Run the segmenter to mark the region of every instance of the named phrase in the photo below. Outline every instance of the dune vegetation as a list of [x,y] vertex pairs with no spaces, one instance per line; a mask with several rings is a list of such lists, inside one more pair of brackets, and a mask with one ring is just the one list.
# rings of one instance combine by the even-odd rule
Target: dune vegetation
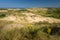
[[[24,8],[26,9],[23,8],[19,9],[9,8],[3,9],[5,8],[0,8],[0,40],[60,40],[60,8]],[[1,12],[2,11],[4,12]]]

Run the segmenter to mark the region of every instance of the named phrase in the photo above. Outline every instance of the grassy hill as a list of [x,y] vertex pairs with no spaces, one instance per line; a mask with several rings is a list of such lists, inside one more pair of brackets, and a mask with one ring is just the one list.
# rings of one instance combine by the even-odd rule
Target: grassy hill
[[[0,40],[60,40],[60,8],[27,8],[23,9],[25,8],[19,9],[12,8],[14,9],[7,8],[6,9],[4,8],[0,8]],[[4,12],[1,12],[2,11]],[[6,12],[5,13],[5,11],[6,11]]]

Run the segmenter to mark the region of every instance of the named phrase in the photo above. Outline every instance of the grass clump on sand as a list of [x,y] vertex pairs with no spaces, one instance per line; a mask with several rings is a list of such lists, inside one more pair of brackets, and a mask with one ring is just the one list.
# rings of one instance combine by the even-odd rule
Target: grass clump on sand
[[[20,28],[15,28],[10,30],[4,31],[0,30],[0,40],[48,40],[49,38],[48,37],[47,30],[44,28],[51,26],[51,24],[44,22],[46,23],[38,22],[40,23],[30,24],[29,24],[25,27],[18,29]],[[46,34],[45,31],[44,30],[46,30]],[[49,36],[50,38],[50,33]],[[44,26],[43,27],[43,25],[44,25]],[[56,36],[56,38],[57,38],[57,37]],[[54,39],[54,38],[53,37],[53,39]]]
[[[0,40],[39,40],[43,39],[44,38],[41,38],[45,36],[45,32],[44,34],[41,30],[38,30],[37,26],[35,26],[32,24],[28,24],[26,27],[18,29],[19,28],[13,28],[15,29],[5,31],[1,30],[0,31]],[[42,35],[43,35],[43,36],[42,37]]]
[[[41,9],[43,10],[39,9],[39,10],[35,12],[36,11],[33,11],[31,12],[37,15],[40,15],[41,17],[41,15],[45,17],[51,17],[60,19],[60,8],[45,8],[48,10],[44,10],[44,8]],[[37,10],[36,8],[35,10]]]
[[47,15],[45,16],[56,18],[60,19],[60,8],[48,8],[47,13]]
[[[1,33],[0,33],[0,40],[37,40],[37,39],[39,40],[42,39],[40,38],[40,35],[39,35],[40,33],[36,32],[35,29],[34,30],[28,27],[27,28],[21,28],[21,29],[16,28],[9,31],[1,31]],[[42,33],[41,34],[42,34]]]

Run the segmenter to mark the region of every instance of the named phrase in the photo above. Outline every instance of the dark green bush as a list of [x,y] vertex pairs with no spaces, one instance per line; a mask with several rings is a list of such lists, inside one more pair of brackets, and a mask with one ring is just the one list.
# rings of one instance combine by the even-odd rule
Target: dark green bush
[[6,14],[0,14],[0,18],[6,17]]

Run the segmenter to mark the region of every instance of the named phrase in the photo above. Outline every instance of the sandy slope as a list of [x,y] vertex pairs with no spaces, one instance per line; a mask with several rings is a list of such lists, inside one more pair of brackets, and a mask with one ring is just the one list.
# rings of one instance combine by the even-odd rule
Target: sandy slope
[[24,23],[25,22],[29,22],[29,23],[42,21],[42,22],[46,21],[50,23],[54,23],[52,22],[56,23],[60,22],[60,19],[53,18],[49,17],[45,17],[38,15],[36,15],[32,13],[22,13],[26,15],[26,17],[24,16],[25,17],[21,16],[22,17],[17,16],[13,16],[13,15],[5,17],[6,18],[0,18],[0,20],[12,21],[16,22],[20,22]]
[[[16,22],[14,23],[5,25],[3,29],[7,29],[5,28],[9,29],[17,27],[19,28],[20,27],[24,27],[20,24],[23,23],[21,24],[26,23],[24,24],[29,23],[40,22],[40,21],[43,22],[45,21],[51,23],[60,23],[60,19],[53,18],[49,17],[45,17],[38,15],[36,15],[32,13],[22,13],[26,15],[25,17],[21,16],[22,17],[16,16],[12,16],[14,15],[3,18],[0,18],[0,20],[12,21]],[[18,25],[18,23],[19,23],[19,24]]]
[[56,23],[60,22],[60,19],[53,18],[49,17],[45,17],[38,15],[36,15],[32,13],[23,13],[27,16],[26,19],[27,21],[31,23],[33,22],[37,22],[41,21],[42,22],[46,21],[50,23]]

